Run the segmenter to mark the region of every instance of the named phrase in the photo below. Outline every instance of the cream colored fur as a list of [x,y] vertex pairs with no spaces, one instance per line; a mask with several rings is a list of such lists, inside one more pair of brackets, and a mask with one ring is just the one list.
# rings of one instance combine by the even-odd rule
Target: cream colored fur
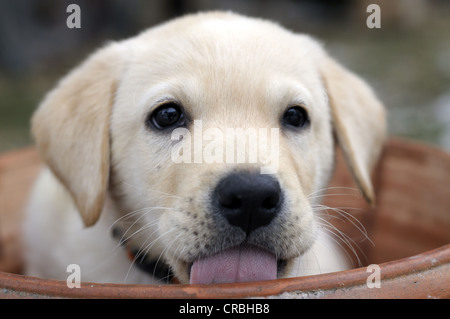
[[[313,206],[319,202],[317,193],[326,188],[334,166],[334,135],[363,194],[371,204],[376,201],[369,175],[379,155],[385,136],[384,109],[367,85],[328,56],[320,44],[310,37],[290,32],[272,22],[219,12],[186,16],[148,30],[131,39],[112,43],[99,50],[71,72],[46,97],[33,117],[32,129],[39,149],[50,170],[45,169],[37,182],[29,204],[25,229],[28,252],[27,272],[31,275],[65,279],[67,264],[80,264],[83,281],[130,283],[153,283],[153,279],[134,267],[117,240],[111,237],[111,227],[120,226],[135,246],[144,249],[149,255],[168,262],[181,282],[189,282],[189,264],[196,256],[207,253],[225,243],[227,239],[210,217],[208,209],[208,195],[221,176],[234,169],[251,170],[262,163],[208,164],[173,163],[170,156],[173,143],[169,136],[150,130],[144,125],[148,114],[165,100],[176,100],[194,117],[201,120],[205,128],[280,128],[279,166],[276,176],[288,199],[283,216],[283,223],[268,226],[260,243],[288,261],[291,276],[341,270],[349,267],[347,258],[317,225]],[[300,133],[282,129],[280,119],[287,106],[302,104],[307,110],[311,119],[311,128]]]

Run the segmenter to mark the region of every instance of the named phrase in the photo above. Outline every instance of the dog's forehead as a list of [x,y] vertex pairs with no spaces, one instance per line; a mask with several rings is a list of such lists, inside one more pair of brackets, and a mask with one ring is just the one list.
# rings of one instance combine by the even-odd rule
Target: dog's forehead
[[175,72],[183,74],[204,73],[210,77],[214,75],[221,76],[230,75],[234,77],[251,77],[253,81],[257,80],[258,75],[283,73],[295,75],[313,69],[316,56],[321,47],[316,41],[307,36],[295,34],[273,23],[262,20],[247,18],[230,14],[206,14],[204,17],[200,16],[181,18],[145,32],[136,38],[133,44],[133,49],[129,52],[132,57],[129,61],[135,66],[134,71],[148,72],[149,77],[153,76],[170,77]]
[[[319,77],[316,64],[317,54],[322,48],[316,41],[307,36],[295,34],[271,22],[232,15],[220,15],[207,15],[203,18],[182,18],[143,33],[128,43],[127,72],[122,82],[123,92],[133,92],[132,101],[141,101],[144,108],[167,97],[179,100],[186,106],[203,103],[207,106],[213,103],[218,106],[216,110],[224,109],[216,104],[221,102],[229,111],[232,106],[239,108],[243,106],[256,105],[260,108],[278,103],[294,103],[293,99],[307,100],[311,95],[321,95],[316,92],[308,92],[318,88]],[[234,113],[242,114],[242,110]]]

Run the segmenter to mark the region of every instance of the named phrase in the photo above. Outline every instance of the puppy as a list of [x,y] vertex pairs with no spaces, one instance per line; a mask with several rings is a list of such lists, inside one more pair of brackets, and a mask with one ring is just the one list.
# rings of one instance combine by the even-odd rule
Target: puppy
[[367,85],[328,56],[320,44],[306,35],[296,34],[270,22],[229,13],[214,12],[186,16],[150,29],[130,39],[109,44],[96,52],[71,72],[47,95],[32,119],[32,129],[38,149],[47,166],[37,181],[29,203],[25,225],[27,275],[66,279],[69,264],[78,264],[83,281],[145,284],[167,282],[173,277],[182,283],[200,284],[265,280],[347,269],[348,260],[319,225],[316,208],[333,171],[335,144],[342,149],[351,172],[366,199],[373,204],[375,199],[370,173],[380,153],[385,136],[385,119],[384,108]]

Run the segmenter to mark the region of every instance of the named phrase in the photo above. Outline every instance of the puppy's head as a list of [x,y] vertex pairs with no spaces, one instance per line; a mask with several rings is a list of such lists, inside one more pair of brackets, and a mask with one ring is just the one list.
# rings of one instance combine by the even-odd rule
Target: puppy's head
[[124,227],[132,236],[131,241],[147,255],[164,259],[182,282],[201,283],[271,279],[282,275],[291,261],[312,246],[316,233],[313,208],[315,194],[326,187],[333,168],[335,140],[343,150],[350,170],[368,201],[374,203],[374,194],[370,179],[370,172],[379,154],[384,137],[385,124],[383,108],[365,83],[332,60],[315,41],[304,35],[297,35],[271,23],[230,14],[211,13],[185,17],[149,30],[129,40],[111,44],[97,52],[65,78],[46,98],[33,118],[33,130],[39,149],[50,167],[70,192],[86,226],[94,224],[102,211],[106,194],[110,194],[118,209],[128,222]]

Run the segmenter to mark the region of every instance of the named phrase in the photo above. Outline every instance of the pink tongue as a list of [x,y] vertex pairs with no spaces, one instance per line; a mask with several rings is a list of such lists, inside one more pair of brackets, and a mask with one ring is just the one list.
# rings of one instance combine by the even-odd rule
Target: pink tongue
[[274,254],[251,245],[242,245],[233,247],[210,256],[198,259],[193,264],[191,269],[190,284],[201,284],[224,283],[256,281],[276,279],[277,275],[277,260]]

